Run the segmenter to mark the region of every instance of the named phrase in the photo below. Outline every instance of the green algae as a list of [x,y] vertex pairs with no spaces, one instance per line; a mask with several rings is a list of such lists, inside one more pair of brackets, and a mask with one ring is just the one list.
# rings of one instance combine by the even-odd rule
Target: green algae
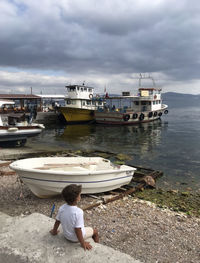
[[117,154],[116,157],[118,160],[123,161],[130,160],[133,158],[125,154],[119,153],[121,154]]
[[113,162],[116,164],[119,165],[124,165],[126,163],[123,161],[117,160]]
[[135,197],[154,203],[159,207],[162,208],[168,208],[173,211],[180,212],[182,212],[188,215],[199,217],[200,217],[200,206],[199,208],[200,200],[200,193],[187,192],[183,192],[175,190],[171,190],[167,191],[160,189],[144,189],[143,191],[139,191],[134,194]]

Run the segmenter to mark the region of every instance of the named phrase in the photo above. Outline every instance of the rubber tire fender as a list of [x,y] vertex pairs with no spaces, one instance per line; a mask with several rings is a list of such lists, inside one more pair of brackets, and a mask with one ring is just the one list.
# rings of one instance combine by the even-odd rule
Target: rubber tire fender
[[128,114],[127,114],[123,116],[124,121],[128,121],[130,119],[130,115]]

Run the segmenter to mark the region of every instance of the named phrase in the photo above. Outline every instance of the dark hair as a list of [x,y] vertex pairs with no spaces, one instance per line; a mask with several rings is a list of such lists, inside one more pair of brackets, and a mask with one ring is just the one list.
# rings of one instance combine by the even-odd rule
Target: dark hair
[[82,185],[71,184],[67,186],[62,190],[62,195],[64,199],[67,203],[67,204],[72,205],[75,201],[81,192],[82,188]]

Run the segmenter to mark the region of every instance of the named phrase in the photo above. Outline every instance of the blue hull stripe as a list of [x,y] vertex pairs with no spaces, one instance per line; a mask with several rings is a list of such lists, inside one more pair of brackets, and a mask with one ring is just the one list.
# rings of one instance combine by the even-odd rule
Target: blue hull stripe
[[43,179],[33,178],[22,176],[20,177],[23,179],[33,180],[38,181],[43,181],[50,182],[55,183],[53,182],[60,183],[74,183],[78,184],[91,183],[100,183],[105,182],[118,180],[130,177],[132,177],[132,175],[127,175],[129,176],[126,176],[110,179],[95,181],[67,181],[53,180]]

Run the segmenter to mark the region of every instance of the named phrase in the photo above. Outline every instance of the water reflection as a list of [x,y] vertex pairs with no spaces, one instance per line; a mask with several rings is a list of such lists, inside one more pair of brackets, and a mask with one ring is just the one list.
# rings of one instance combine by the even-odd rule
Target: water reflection
[[168,123],[163,123],[160,119],[151,123],[144,123],[139,125],[129,126],[116,126],[90,125],[68,125],[56,130],[56,140],[62,141],[64,143],[73,143],[73,146],[84,149],[86,148],[92,150],[94,149],[104,151],[109,151],[119,153],[125,153],[131,155],[140,154],[140,155],[148,153],[152,151],[155,146],[160,144],[162,136],[161,137],[162,130],[167,128]]
[[[34,138],[28,139],[26,147],[30,146],[34,148],[66,150],[96,150],[107,151],[117,153],[125,153],[132,157],[129,164],[138,165],[145,167],[150,167],[154,169],[163,171],[164,175],[158,182],[166,188],[172,185],[176,188],[184,186],[185,188],[189,186],[193,189],[200,189],[200,182],[199,171],[200,163],[199,159],[200,153],[200,108],[179,108],[171,109],[169,114],[162,119],[162,121],[158,120],[153,122],[130,126],[114,126],[90,125],[71,125],[59,127],[52,127],[46,128],[42,134]],[[166,119],[169,121],[164,121]]]
[[93,131],[93,126],[91,125],[68,125],[63,129],[61,129],[57,131],[57,136],[61,136],[59,137],[64,140],[73,139],[77,140],[77,139],[82,137],[89,136]]

